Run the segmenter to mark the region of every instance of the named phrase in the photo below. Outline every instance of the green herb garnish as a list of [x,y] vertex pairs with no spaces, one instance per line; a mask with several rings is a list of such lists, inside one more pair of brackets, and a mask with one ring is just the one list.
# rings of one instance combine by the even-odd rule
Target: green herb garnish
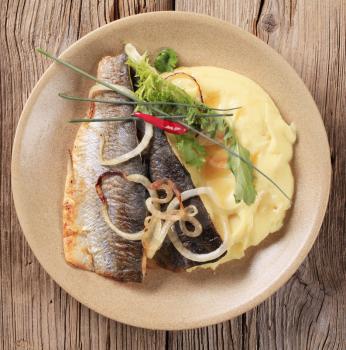
[[[136,50],[132,45],[127,45],[128,65],[135,70],[137,79],[138,77],[136,95],[140,100],[149,101],[167,101],[186,104],[190,104],[188,107],[182,106],[161,106],[160,110],[171,115],[173,114],[186,115],[185,124],[197,130],[201,131],[212,139],[219,133],[223,135],[223,144],[233,150],[233,153],[241,152],[241,156],[246,162],[241,159],[235,157],[232,153],[228,152],[228,165],[235,177],[236,181],[235,199],[237,203],[242,200],[249,205],[254,202],[256,195],[256,191],[254,186],[253,167],[250,158],[250,152],[240,144],[229,123],[222,119],[201,118],[199,115],[202,111],[205,115],[212,112],[210,108],[189,95],[182,89],[161,77],[158,73],[149,63],[147,55],[140,56]],[[179,153],[182,158],[186,163],[200,168],[205,163],[207,154],[206,150],[198,141],[192,132],[176,137],[176,146]],[[151,113],[155,113],[155,109],[151,109]]]
[[186,135],[179,135],[175,136],[176,146],[179,153],[187,164],[200,168],[204,165],[205,161],[206,153],[205,147],[204,147],[197,142],[195,137],[190,133]]
[[[275,187],[291,202],[291,198],[280,188],[278,184],[262,171],[251,163],[250,159],[243,156],[249,157],[248,155],[242,151],[243,155],[238,154],[235,150],[236,141],[233,132],[230,127],[224,134],[224,142],[226,139],[226,143],[222,143],[191,125],[192,121],[198,117],[197,110],[209,113],[216,110],[223,111],[232,109],[221,109],[211,108],[195,101],[191,104],[188,102],[180,103],[172,101],[156,101],[151,103],[150,107],[154,112],[169,116],[167,112],[161,110],[155,107],[156,104],[168,107],[173,107],[173,106],[181,108],[185,107],[190,113],[190,124],[180,121],[181,124],[187,126],[191,131],[190,137],[194,133],[215,144],[227,151],[229,155],[237,158],[251,168],[264,177]],[[35,50],[41,54],[70,69],[75,72],[104,86],[123,96],[127,97],[138,105],[142,105],[143,101],[146,105],[146,101],[141,100],[130,90],[122,86],[107,83],[107,82],[100,80],[72,64],[67,62],[52,55],[42,49],[39,48]],[[126,49],[128,55],[132,58],[137,55],[136,60],[139,64],[142,58],[131,44],[131,48]],[[88,101],[90,99],[58,94],[62,97],[73,100]],[[201,157],[203,157],[202,150],[203,146],[197,143],[201,148],[196,148]],[[218,130],[218,127],[210,127],[209,132],[212,134]],[[101,103],[119,103],[113,100],[112,102],[100,100]],[[157,72],[149,64],[148,66],[152,72]],[[228,147],[229,142],[232,142],[233,149]],[[239,171],[239,176],[246,177],[250,176],[245,176]],[[177,93],[177,88],[173,85],[172,87]],[[143,71],[147,70],[147,67],[143,67]],[[207,119],[204,114],[202,120]],[[191,97],[185,93],[185,97]],[[188,135],[181,135],[184,137]]]
[[228,165],[235,177],[236,185],[234,195],[236,202],[243,200],[248,205],[254,202],[257,194],[254,186],[253,167],[251,167],[250,152],[245,148],[241,145],[235,136],[233,131],[227,123],[223,120],[224,126],[224,138],[223,140],[226,146],[230,147],[230,149],[244,159],[248,161],[248,163],[244,162],[241,158],[236,157],[229,154],[228,161]]
[[[237,203],[242,200],[248,205],[254,202],[256,196],[256,192],[254,186],[248,184],[253,184],[253,169],[246,163],[242,162],[240,158],[232,156],[229,156],[228,160],[228,164],[236,179],[236,184],[234,196]],[[237,153],[245,159],[250,160],[250,154],[248,150],[239,144],[239,142],[234,142],[231,148],[233,152]]]
[[[151,102],[135,100],[129,100],[125,101],[122,99],[117,99],[111,98],[107,99],[103,99],[84,97],[69,95],[65,93],[58,93],[58,96],[64,99],[75,101],[88,102],[94,102],[111,104],[118,105],[132,105],[157,106],[164,106],[185,107],[189,107],[192,105],[185,103],[181,103],[162,101],[151,101]],[[230,112],[228,113],[223,113],[216,115],[220,117],[229,116],[233,116],[231,111],[239,109],[240,107],[229,108],[227,109],[214,108],[208,107],[211,111],[215,111]],[[212,114],[208,114],[208,117],[213,115]]]
[[166,49],[161,50],[159,54],[155,57],[154,65],[158,72],[162,73],[165,72],[170,72],[174,70],[176,68],[178,61],[177,55],[174,50],[170,48],[166,48]]
[[[197,101],[183,90],[170,82],[162,78],[155,69],[150,65],[147,56],[142,56],[138,59],[133,59],[130,55],[131,51],[127,50],[129,58],[127,64],[135,71],[137,79],[135,94],[140,101],[154,102],[162,101],[169,102],[170,104],[160,106],[160,110],[161,110],[168,114],[176,114],[180,115],[184,114],[188,118],[193,119],[194,115],[199,113],[208,112],[210,109]],[[155,114],[155,108],[152,108],[152,114]]]

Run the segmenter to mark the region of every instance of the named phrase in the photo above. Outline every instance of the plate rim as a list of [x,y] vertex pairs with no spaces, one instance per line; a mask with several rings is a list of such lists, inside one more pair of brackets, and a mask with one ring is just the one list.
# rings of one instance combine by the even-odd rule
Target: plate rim
[[[16,177],[18,177],[17,164],[15,160],[20,144],[20,137],[25,128],[25,123],[30,115],[31,104],[35,99],[41,87],[50,77],[57,63],[51,63],[34,86],[24,106],[17,125],[13,142],[11,162],[11,187],[14,205],[20,226],[26,240],[33,254],[47,274],[63,289],[77,301],[100,314],[110,319],[137,327],[158,330],[178,330],[189,329],[211,325],[234,318],[253,308],[271,296],[292,277],[308,254],[316,240],[323,222],[327,209],[330,193],[332,168],[330,158],[325,173],[328,182],[320,198],[315,221],[313,226],[309,233],[309,238],[301,248],[299,254],[286,267],[275,281],[262,290],[260,294],[248,301],[230,310],[218,314],[217,316],[204,318],[202,314],[198,321],[193,321],[185,320],[183,327],[173,323],[167,324],[163,324],[156,322],[155,328],[148,327],[137,319],[132,322],[125,321],[121,319],[121,315],[117,318],[102,310],[96,305],[91,305],[79,295],[78,296],[62,281],[57,281],[53,275],[52,271],[48,271],[37,255],[31,244],[30,234],[25,233],[22,224],[22,213],[18,205],[18,194],[16,188]],[[330,150],[328,138],[321,114],[309,90],[295,70],[278,52],[251,33],[244,30],[228,22],[208,15],[179,11],[158,11],[139,14],[122,18],[104,25],[90,32],[65,49],[59,56],[63,58],[83,41],[103,30],[107,27],[117,26],[119,22],[131,21],[141,17],[159,17],[163,15],[167,15],[180,18],[183,16],[216,24],[221,26],[231,26],[233,30],[238,31],[241,35],[249,37],[256,44],[264,47],[281,60],[285,62],[286,68],[291,70],[303,85],[318,113],[319,119],[324,133],[323,137],[327,143],[329,156]]]

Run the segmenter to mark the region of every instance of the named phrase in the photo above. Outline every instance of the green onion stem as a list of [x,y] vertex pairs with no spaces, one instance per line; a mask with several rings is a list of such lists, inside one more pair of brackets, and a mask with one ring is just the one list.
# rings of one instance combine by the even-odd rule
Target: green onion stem
[[119,116],[120,117],[101,118],[85,118],[73,119],[69,120],[69,123],[81,123],[85,122],[89,123],[98,122],[107,122],[126,121],[135,121],[139,119],[139,118],[132,116],[125,117]]
[[[146,105],[150,106],[155,105],[165,105],[174,106],[181,107],[179,106],[186,107],[194,107],[198,108],[198,106],[194,106],[190,104],[186,103],[164,102],[165,101],[160,102],[160,101],[155,102],[139,101],[124,101],[113,99],[105,99],[107,100],[92,98],[88,98],[68,95],[63,93],[58,93],[59,97],[69,100],[85,102],[93,102],[106,103],[118,105]],[[228,111],[240,109],[241,107],[228,108],[228,109],[213,108],[206,106],[201,107],[209,110],[220,111]]]
[[[104,118],[83,118],[73,119],[69,120],[70,123],[95,122],[107,122],[124,121],[128,121],[142,119],[135,116],[112,116],[114,117]],[[160,119],[175,120],[182,120],[186,118],[186,116],[178,115],[179,116],[161,115],[155,115],[155,117]],[[224,117],[225,115],[219,114],[214,114],[216,115],[197,115],[195,116],[202,117],[209,117],[213,118],[220,117]],[[226,115],[227,116],[233,116],[231,115]]]
[[[102,85],[132,100],[138,102],[139,100],[135,94],[130,90],[121,86],[113,84],[110,84],[101,80],[100,80],[79,68],[73,65],[58,58],[53,56],[40,48],[36,48],[37,52],[72,70],[81,75]],[[183,122],[180,123],[188,128],[193,132],[196,133],[202,137],[215,144],[219,146],[225,150],[232,155],[238,158],[263,176],[271,183],[290,201],[292,200],[289,197],[272,179],[259,169],[251,163],[235,152],[231,150],[223,144],[191,126]],[[153,107],[153,110],[155,110],[159,113],[168,116],[170,115],[166,113],[157,108]]]
[[120,85],[112,84],[101,80],[95,77],[81,69],[52,55],[40,48],[36,48],[36,51],[41,54],[68,68],[83,76],[100,84],[132,100],[136,101],[138,100],[134,92]]
[[[154,103],[143,101],[129,101],[113,100],[107,99],[105,100],[101,99],[89,98],[85,98],[73,96],[66,95],[62,93],[58,93],[59,97],[61,97],[65,99],[79,101],[91,102],[102,103],[118,105],[153,105],[160,104],[160,102]],[[213,114],[209,113],[210,114],[196,114],[195,117],[206,117],[210,118],[214,117],[218,118],[219,117],[228,117],[233,116],[233,113],[217,113]],[[165,118],[168,119],[180,119],[187,118],[184,116],[170,116],[170,118]],[[163,118],[165,116],[157,116],[155,117]]]
[[104,99],[90,98],[74,96],[67,95],[63,93],[59,93],[58,96],[64,99],[68,100],[86,102],[92,102],[109,104],[120,105],[132,105],[145,104],[140,102],[142,101],[128,101],[113,99]]
[[[72,119],[68,121],[71,123],[76,123],[89,122],[87,123],[96,122],[108,122],[125,121],[142,120],[142,119],[135,116],[112,116],[114,117],[104,118],[86,118]],[[156,118],[168,120],[179,119],[183,119],[186,117],[184,116],[155,116]]]

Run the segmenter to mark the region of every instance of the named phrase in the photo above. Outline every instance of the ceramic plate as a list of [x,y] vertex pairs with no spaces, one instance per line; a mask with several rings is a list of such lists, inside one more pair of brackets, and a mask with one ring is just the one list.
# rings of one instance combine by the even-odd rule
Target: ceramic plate
[[29,244],[40,263],[58,284],[79,301],[94,310],[112,319],[136,326],[155,329],[182,329],[204,326],[234,317],[254,307],[281,287],[296,270],[308,253],[318,234],[326,208],[329,191],[331,171],[328,142],[321,117],[309,92],[293,69],[274,51],[255,37],[227,23],[205,16],[174,12],[162,12],[135,16],[116,21],[94,31],[77,42],[60,56],[89,72],[95,73],[98,61],[104,56],[119,53],[126,42],[132,42],[140,51],[147,50],[152,53],[163,47],[171,47],[176,49],[183,65],[211,65],[230,69],[245,75],[258,83],[270,94],[287,122],[296,124],[298,137],[293,164],[296,186],[294,205],[287,218],[283,230],[270,236],[260,246],[248,250],[244,259],[226,264],[218,269],[215,273],[209,270],[178,274],[158,269],[150,270],[143,284],[122,284],[86,271],[73,268],[64,262],[62,242],[62,204],[68,152],[73,142],[77,127],[66,123],[69,119],[82,115],[87,108],[86,104],[64,101],[57,96],[58,92],[71,92],[80,96],[86,95],[92,83],[61,66],[52,64],[35,87],[22,113],[15,137],[12,164],[12,180],[14,201],[22,229]]

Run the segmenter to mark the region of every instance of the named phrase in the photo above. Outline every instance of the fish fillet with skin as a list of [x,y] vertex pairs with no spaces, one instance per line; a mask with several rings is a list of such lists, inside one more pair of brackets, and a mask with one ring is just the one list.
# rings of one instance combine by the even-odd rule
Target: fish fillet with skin
[[[188,190],[193,189],[194,185],[188,172],[176,156],[169,143],[166,136],[162,130],[155,129],[153,138],[149,154],[149,168],[151,180],[153,181],[166,178],[172,180],[181,192]],[[194,205],[198,210],[197,219],[202,225],[203,231],[199,237],[192,238],[183,234],[179,228],[179,225],[175,225],[174,228],[183,244],[186,248],[194,253],[201,254],[209,253],[216,249],[222,244],[222,240],[217,232],[211,219],[203,203],[199,196],[195,196],[185,201],[184,206]],[[177,271],[202,264],[185,258],[178,252],[167,237],[155,256],[156,262],[162,267],[170,270]]]
[[[67,176],[65,190],[63,214],[63,239],[65,258],[67,262],[80,268],[93,271],[101,275],[114,278],[115,280],[127,282],[141,282],[145,271],[145,260],[141,241],[135,241],[125,240],[112,231],[105,221],[101,213],[101,203],[96,192],[95,185],[100,175],[108,171],[120,171],[127,174],[146,174],[141,160],[139,156],[117,166],[105,167],[100,164],[99,152],[101,136],[105,141],[103,155],[104,159],[112,159],[128,152],[135,148],[138,143],[136,126],[133,121],[121,121],[117,122],[83,123],[78,131],[71,154],[72,162]],[[132,233],[142,230],[146,212],[145,202],[146,194],[144,187],[138,184],[126,180],[119,176],[112,176],[106,178],[103,182],[102,188],[109,206],[108,210],[111,221],[117,227],[123,231]],[[124,54],[116,57],[106,57],[101,60],[98,67],[98,78],[107,82],[121,85],[131,88],[128,70],[125,64],[126,57]],[[94,107],[94,118],[107,118],[119,115],[124,116],[130,115],[133,110],[131,106],[96,103]],[[113,98],[126,99],[111,91],[99,93],[98,98],[105,99]]]

